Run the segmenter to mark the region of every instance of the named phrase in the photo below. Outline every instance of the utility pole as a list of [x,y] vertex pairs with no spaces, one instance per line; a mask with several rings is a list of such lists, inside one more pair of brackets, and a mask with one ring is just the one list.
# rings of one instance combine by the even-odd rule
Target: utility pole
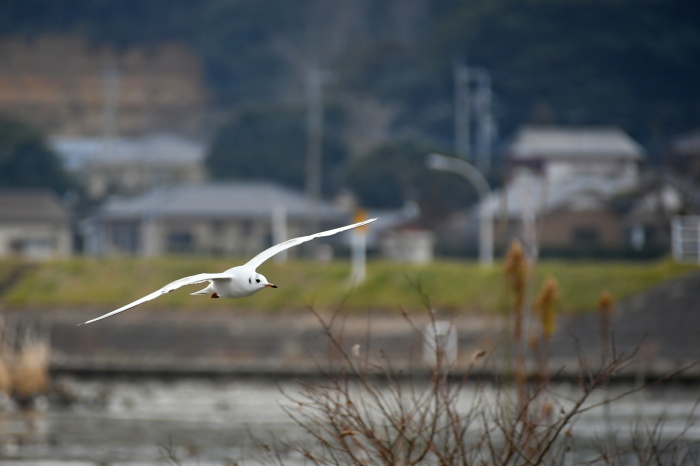
[[492,121],[492,102],[491,81],[490,74],[484,68],[477,68],[475,77],[476,83],[476,91],[475,108],[477,116],[476,160],[476,167],[483,173],[489,173],[491,166]]
[[322,72],[314,62],[307,70],[306,83],[307,113],[307,143],[306,166],[306,194],[311,204],[312,231],[317,231],[319,226],[319,207],[321,195],[322,163],[323,121]]
[[[489,72],[485,68],[475,67],[469,67],[463,63],[457,63],[454,68],[455,94],[454,110],[455,130],[455,150],[457,157],[467,162],[473,163],[483,174],[489,174],[491,166],[491,145],[494,134],[494,124],[492,112],[492,102],[491,79]],[[472,146],[472,132],[475,132],[475,142]]]
[[[353,285],[360,285],[366,278],[366,271],[367,225],[362,226],[354,229],[351,233],[351,262],[352,266],[351,279]],[[358,223],[367,220],[368,216],[364,209],[356,209],[353,222]]]
[[454,130],[455,136],[455,152],[458,158],[468,161],[470,157],[470,119],[469,70],[467,66],[463,63],[455,63],[454,68],[455,102],[454,100],[454,122],[455,126]]

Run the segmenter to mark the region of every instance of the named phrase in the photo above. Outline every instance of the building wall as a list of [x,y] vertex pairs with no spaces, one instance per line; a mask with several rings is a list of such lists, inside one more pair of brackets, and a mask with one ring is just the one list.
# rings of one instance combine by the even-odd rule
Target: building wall
[[434,255],[435,234],[427,231],[417,231],[404,230],[390,232],[386,235],[381,243],[381,249],[383,256],[393,261],[423,264],[432,262]]
[[[542,218],[538,218],[536,222],[536,239],[539,248],[568,249],[607,248],[624,247],[626,240],[624,226],[621,219],[611,213],[594,211],[559,211]],[[523,223],[521,219],[511,219],[507,221],[497,217],[494,221],[494,236],[496,244],[500,247],[507,247],[510,240],[517,238],[523,239],[529,237],[523,230]]]
[[[161,243],[160,250],[161,254],[189,252],[199,254],[210,254],[240,257],[252,257],[271,245],[273,241],[271,219],[266,218],[248,219],[183,219],[178,220],[168,219],[160,222]],[[289,222],[287,226],[288,239],[304,234],[301,226],[295,222]],[[190,244],[177,243],[184,239],[188,239]]]
[[545,175],[549,182],[554,182],[583,176],[608,178],[613,177],[631,182],[635,182],[638,177],[638,168],[637,163],[633,161],[601,159],[594,159],[576,160],[551,160],[544,164],[545,170]]
[[[156,256],[170,254],[191,254],[242,257],[251,258],[271,245],[274,241],[272,231],[271,218],[239,219],[217,219],[194,217],[182,217],[177,219],[162,219],[152,218],[121,220],[93,221],[85,231],[89,235],[90,249],[87,254]],[[287,239],[309,234],[305,220],[289,220],[286,227]],[[288,254],[294,256],[300,253],[301,248],[293,248]],[[329,229],[337,226],[337,224],[320,226]]]
[[26,223],[6,223],[0,226],[0,257],[21,257],[31,259],[47,259],[70,256],[72,250],[72,235],[69,225],[61,223],[37,222],[28,222]]
[[100,224],[103,241],[102,252],[108,255],[130,255],[155,256],[167,254],[213,254],[229,256],[243,256],[256,254],[267,247],[271,229],[269,220],[242,220],[181,217],[177,219],[153,219],[109,221]]
[[157,166],[150,164],[142,164],[138,163],[119,165],[91,165],[84,168],[82,175],[85,180],[88,193],[92,198],[98,199],[110,194],[118,193],[123,194],[135,194],[156,186],[180,183],[199,183],[204,181],[206,177],[205,170],[201,163],[183,164],[168,164],[164,162]]
[[620,219],[608,212],[588,211],[562,211],[553,213],[539,220],[537,227],[537,234],[540,247],[566,248],[577,247],[619,247],[624,245],[624,230]]
[[97,252],[108,255],[141,255],[143,247],[143,229],[140,222],[133,220],[126,220],[122,221],[111,221],[105,222],[97,227],[99,240],[99,245],[95,246]]

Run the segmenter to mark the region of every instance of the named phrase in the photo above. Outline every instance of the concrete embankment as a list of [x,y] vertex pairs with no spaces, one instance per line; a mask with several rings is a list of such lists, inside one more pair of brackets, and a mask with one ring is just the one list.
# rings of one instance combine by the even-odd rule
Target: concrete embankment
[[[85,320],[85,314],[72,312],[7,312],[7,321],[37,327],[42,333],[50,335],[53,352],[52,370],[75,373],[173,375],[315,375],[331,361],[341,358],[339,349],[332,344],[318,318],[309,311],[269,314],[240,311],[199,313],[135,310],[109,319],[78,327],[75,323]],[[430,322],[428,314],[412,317],[410,322],[397,312],[374,315],[338,315],[331,326],[331,332],[347,354],[369,355],[374,358],[386,357],[399,368],[421,363],[423,356],[423,338],[421,332]],[[492,346],[499,331],[498,318],[453,318],[459,339],[460,357],[465,357],[479,348]],[[323,315],[329,323],[332,316]]]

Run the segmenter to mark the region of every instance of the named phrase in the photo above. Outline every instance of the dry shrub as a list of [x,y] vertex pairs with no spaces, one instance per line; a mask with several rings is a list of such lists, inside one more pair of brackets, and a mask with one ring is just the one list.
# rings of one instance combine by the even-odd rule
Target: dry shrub
[[[610,380],[633,363],[635,355],[619,356],[611,345],[611,358],[593,368],[578,346],[579,371],[571,380],[573,393],[561,394],[549,388],[548,343],[554,329],[555,311],[559,295],[555,279],[546,280],[535,303],[540,318],[542,343],[533,344],[543,354],[540,383],[531,385],[526,372],[523,324],[529,265],[521,247],[516,242],[507,256],[504,276],[512,295],[515,328],[511,338],[516,340],[515,381],[501,374],[492,380],[481,379],[476,364],[487,363],[483,351],[477,351],[465,366],[451,366],[436,352],[437,366],[397,370],[383,352],[361,351],[357,344],[348,350],[333,326],[339,311],[327,320],[313,310],[336,358],[333,366],[318,365],[323,377],[319,380],[300,382],[300,392],[284,392],[287,402],[283,407],[289,416],[306,434],[305,438],[288,440],[273,437],[272,442],[257,440],[262,450],[261,462],[268,464],[285,464],[286,459],[298,455],[310,464],[327,465],[412,465],[423,464],[458,465],[521,465],[566,464],[566,454],[574,447],[574,425],[580,414],[606,406],[652,385],[667,380],[687,367],[645,385],[637,386],[615,397],[593,402],[591,395],[604,388]],[[612,437],[609,444],[601,445],[584,464],[622,464],[630,454],[646,464],[687,464],[689,452],[680,435],[671,443],[664,441],[656,431],[643,443],[621,446]],[[430,321],[435,329],[435,316],[428,297],[424,297]],[[425,335],[404,310],[403,315],[422,339]],[[437,339],[430,347],[441,351]]]
[[11,367],[10,367],[12,355],[6,337],[6,328],[4,320],[0,315],[0,393],[8,397],[11,393],[12,380]]
[[611,335],[610,331],[612,319],[615,312],[615,302],[612,296],[606,291],[600,295],[597,305],[597,309],[600,317],[600,327],[601,357],[603,361],[608,357],[609,349],[609,342],[611,339]]
[[27,333],[22,340],[20,345],[13,359],[12,370],[12,392],[14,397],[21,402],[26,402],[37,396],[47,393],[49,388],[49,374],[48,370],[50,358],[50,348],[47,342],[41,340]]
[[520,243],[515,240],[511,245],[505,258],[504,273],[504,278],[512,299],[512,304],[511,308],[513,316],[513,335],[516,345],[522,341],[523,331],[526,291],[529,274],[530,264]]
[[[340,362],[329,368],[318,367],[323,371],[322,379],[300,382],[299,392],[284,392],[286,399],[283,408],[291,419],[305,432],[306,437],[289,440],[273,437],[271,442],[255,438],[262,450],[260,461],[265,464],[284,464],[296,455],[304,458],[308,464],[329,465],[433,465],[520,465],[565,464],[565,456],[574,446],[576,420],[582,414],[615,402],[649,386],[669,379],[680,370],[649,384],[632,388],[614,398],[596,402],[590,398],[616,375],[633,364],[634,355],[622,357],[614,354],[610,361],[594,369],[579,351],[579,378],[571,380],[575,393],[559,394],[540,385],[530,393],[522,406],[515,399],[513,387],[503,384],[503,379],[488,382],[480,378],[475,370],[485,359],[483,350],[476,351],[463,367],[440,365],[431,369],[397,370],[381,350],[375,358],[354,346],[346,351],[341,337],[332,331],[334,317],[328,322],[313,310]],[[683,441],[682,433],[671,441],[662,439],[660,426],[642,442],[635,440],[631,445],[619,446],[612,437],[607,444],[594,445],[585,464],[623,464],[631,456],[647,460],[637,464],[687,464],[693,453]]]
[[0,354],[0,393],[8,397],[11,393],[12,381],[12,375],[9,367],[7,362],[8,358],[7,354],[1,349],[2,354]]
[[541,325],[543,338],[548,342],[551,338],[555,329],[556,306],[559,298],[559,286],[556,280],[552,277],[548,277],[545,281],[539,294],[535,302],[535,306]]
[[504,278],[510,292],[512,299],[511,313],[513,322],[513,330],[512,341],[515,348],[515,362],[514,371],[518,400],[519,410],[523,416],[527,414],[524,408],[528,398],[527,385],[526,381],[527,377],[525,364],[524,327],[526,317],[525,301],[526,303],[527,285],[531,266],[521,244],[513,240],[506,255],[504,269]]

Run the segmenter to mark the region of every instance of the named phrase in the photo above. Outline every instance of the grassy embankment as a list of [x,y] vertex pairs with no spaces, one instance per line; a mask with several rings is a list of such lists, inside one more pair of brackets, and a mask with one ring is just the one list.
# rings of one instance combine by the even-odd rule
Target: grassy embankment
[[[349,310],[393,310],[400,306],[410,309],[423,309],[422,299],[414,284],[419,283],[436,309],[495,312],[506,305],[501,263],[485,270],[473,262],[453,261],[440,261],[424,266],[419,266],[373,261],[368,264],[367,281],[353,288],[349,282],[350,266],[346,260],[327,264],[295,261],[280,265],[271,261],[258,270],[280,289],[264,290],[254,296],[235,300],[217,300],[188,296],[189,292],[197,291],[200,285],[193,285],[163,296],[142,306],[154,309],[185,309],[195,311],[211,309],[238,309],[272,311],[283,311],[299,309],[312,304],[318,309],[333,308],[342,305]],[[31,269],[0,295],[0,307],[7,309],[29,308],[110,310],[143,296],[178,278],[206,271],[223,271],[239,261],[228,259],[183,258],[168,257],[147,260],[128,258],[95,259],[79,258],[43,263]],[[536,293],[545,277],[554,275],[560,284],[562,312],[578,312],[593,309],[600,293],[607,289],[617,300],[641,292],[657,283],[696,270],[696,266],[675,264],[669,261],[640,262],[602,262],[546,261],[538,264],[533,285]],[[0,278],[7,275],[15,263],[0,261]]]

